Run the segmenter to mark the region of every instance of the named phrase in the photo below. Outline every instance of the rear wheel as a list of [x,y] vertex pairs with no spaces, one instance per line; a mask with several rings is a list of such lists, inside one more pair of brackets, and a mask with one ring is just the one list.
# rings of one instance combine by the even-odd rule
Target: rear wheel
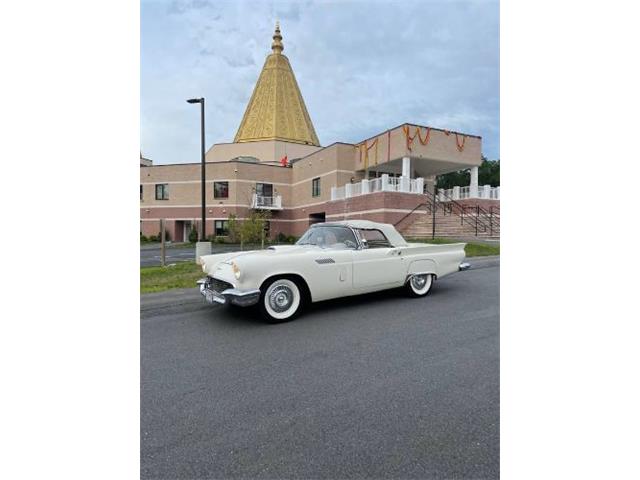
[[302,304],[302,296],[301,289],[296,282],[288,278],[277,278],[267,283],[263,286],[259,304],[262,315],[269,323],[276,323],[285,322],[293,319],[300,309]]
[[434,278],[434,274],[415,274],[417,275],[412,275],[406,284],[406,288],[409,295],[413,297],[422,297],[428,294],[432,287]]

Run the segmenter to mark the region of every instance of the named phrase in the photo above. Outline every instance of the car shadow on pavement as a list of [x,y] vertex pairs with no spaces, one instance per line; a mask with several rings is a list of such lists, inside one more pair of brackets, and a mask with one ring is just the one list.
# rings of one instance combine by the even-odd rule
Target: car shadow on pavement
[[[211,322],[218,323],[236,328],[273,327],[283,326],[293,322],[297,324],[308,320],[317,321],[322,312],[330,319],[341,313],[347,313],[351,310],[357,310],[365,305],[369,306],[378,304],[382,305],[400,301],[414,302],[424,300],[425,298],[410,298],[403,287],[376,292],[334,299],[308,304],[298,316],[292,321],[273,324],[268,323],[262,318],[258,306],[247,307],[227,306],[214,306],[216,314],[211,316]],[[450,289],[446,285],[436,284],[426,298],[436,297]]]

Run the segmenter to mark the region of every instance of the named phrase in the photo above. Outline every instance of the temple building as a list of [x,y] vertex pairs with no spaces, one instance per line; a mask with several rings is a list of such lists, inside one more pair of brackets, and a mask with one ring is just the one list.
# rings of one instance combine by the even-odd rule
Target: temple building
[[[463,217],[476,214],[476,234],[479,212],[499,206],[499,187],[478,186],[477,168],[481,163],[481,136],[410,123],[395,126],[354,144],[339,142],[326,146],[321,145],[283,45],[280,29],[277,23],[270,53],[267,57],[233,142],[213,144],[206,153],[206,229],[209,236],[227,236],[228,216],[233,215],[240,221],[248,216],[252,210],[270,210],[269,234],[272,238],[279,233],[300,236],[311,223],[359,218],[395,224],[400,231],[412,236],[427,236],[433,233],[430,224],[438,216],[440,229],[449,222],[451,231],[439,231],[439,235],[470,234],[474,223]],[[192,227],[199,228],[201,213],[200,163],[161,165],[144,162],[141,154],[140,177],[140,200],[141,234],[158,235],[163,217],[171,240],[178,242],[187,240]],[[435,192],[436,175],[471,167],[471,186]],[[461,213],[459,221],[453,216],[457,208]],[[495,235],[493,230],[480,233]],[[435,204],[443,208],[431,210]]]

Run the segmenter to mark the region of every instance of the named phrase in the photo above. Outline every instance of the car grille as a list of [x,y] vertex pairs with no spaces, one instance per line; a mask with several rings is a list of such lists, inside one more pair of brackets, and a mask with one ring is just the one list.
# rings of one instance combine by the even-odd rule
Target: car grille
[[211,277],[209,277],[207,285],[209,289],[213,290],[220,293],[225,290],[234,288],[232,284],[228,282]]

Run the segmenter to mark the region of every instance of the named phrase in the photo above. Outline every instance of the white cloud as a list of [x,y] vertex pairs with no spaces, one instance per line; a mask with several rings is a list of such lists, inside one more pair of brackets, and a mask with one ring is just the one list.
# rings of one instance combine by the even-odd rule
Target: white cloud
[[324,146],[335,141],[355,142],[403,122],[411,122],[483,135],[484,153],[491,158],[499,158],[499,7],[497,2],[359,2],[297,2],[215,1],[195,0],[168,2],[142,0],[141,131],[143,152],[158,163],[175,163],[199,160],[199,118],[197,109],[183,101],[192,96],[205,96],[207,103],[207,144],[232,141],[270,46],[276,17],[281,22],[285,53],[289,57],[320,140]]

